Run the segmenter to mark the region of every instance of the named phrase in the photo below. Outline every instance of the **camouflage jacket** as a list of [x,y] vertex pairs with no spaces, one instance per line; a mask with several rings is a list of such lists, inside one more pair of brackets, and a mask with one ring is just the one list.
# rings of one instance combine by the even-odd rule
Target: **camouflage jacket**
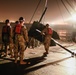
[[21,26],[21,30],[20,34],[15,33],[15,28],[14,31],[14,38],[15,42],[28,42],[28,32],[26,26],[22,25],[24,26]]

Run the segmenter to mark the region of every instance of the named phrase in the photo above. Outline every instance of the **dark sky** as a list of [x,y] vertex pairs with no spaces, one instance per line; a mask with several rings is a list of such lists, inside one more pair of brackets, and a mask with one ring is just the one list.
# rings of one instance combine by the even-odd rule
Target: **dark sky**
[[[38,4],[39,0],[0,0],[0,20],[4,20],[3,21],[8,18],[8,19],[16,21],[16,19],[17,21],[19,17],[22,16],[25,18],[26,22],[29,22]],[[48,8],[45,14],[45,15],[42,20],[43,23],[48,23],[46,22],[52,23],[63,22],[64,20],[65,18],[65,20],[69,18],[67,17],[71,17],[70,16],[68,12],[65,8],[61,2],[61,0],[48,0],[47,6]],[[44,9],[45,4],[45,0],[41,0],[41,2],[32,20],[32,22],[35,21],[39,20],[41,16]],[[73,3],[73,0],[68,0],[69,2]],[[64,0],[63,0],[64,2],[66,1]],[[69,9],[71,8],[69,7],[68,7]]]

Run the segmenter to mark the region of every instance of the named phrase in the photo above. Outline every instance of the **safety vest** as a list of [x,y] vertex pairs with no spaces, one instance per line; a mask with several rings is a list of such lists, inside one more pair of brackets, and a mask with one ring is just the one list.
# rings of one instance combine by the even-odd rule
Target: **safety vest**
[[51,28],[48,28],[48,34],[52,34],[53,32]]
[[15,32],[16,34],[20,34],[21,32],[21,25],[19,24],[17,24],[15,28]]

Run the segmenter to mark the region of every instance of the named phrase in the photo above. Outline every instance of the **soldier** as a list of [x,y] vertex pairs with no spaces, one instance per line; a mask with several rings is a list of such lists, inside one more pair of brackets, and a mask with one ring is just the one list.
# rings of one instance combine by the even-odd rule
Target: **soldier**
[[30,45],[33,50],[35,46],[35,44],[34,46],[35,42],[35,39],[32,37],[30,37]]
[[18,54],[20,51],[19,59],[20,57],[20,64],[26,64],[28,63],[23,61],[24,52],[28,42],[28,34],[26,26],[24,24],[25,19],[22,17],[20,17],[19,20],[19,24],[16,25],[14,29],[14,33],[15,37],[14,39],[15,47],[15,52],[14,50],[15,54],[14,52],[15,56],[15,63],[17,63]]
[[9,44],[10,54],[11,52],[11,57],[13,57],[13,53],[12,48],[13,50],[13,45],[12,32],[12,27],[11,27],[9,19],[6,19],[5,24],[2,29],[2,41],[5,47],[6,53],[5,51],[6,55],[5,56],[9,55],[8,54],[8,46]]
[[16,26],[18,23],[19,25],[19,21],[15,21]]
[[47,56],[50,44],[52,35],[53,32],[51,28],[49,28],[49,24],[46,24],[45,28],[41,31],[42,36],[44,33],[45,37],[44,42],[44,46],[46,53],[45,51],[44,55]]

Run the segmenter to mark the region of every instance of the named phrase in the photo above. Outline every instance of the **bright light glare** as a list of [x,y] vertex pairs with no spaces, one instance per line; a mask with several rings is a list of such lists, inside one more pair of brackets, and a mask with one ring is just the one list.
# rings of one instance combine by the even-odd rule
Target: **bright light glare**
[[71,12],[72,16],[70,18],[71,21],[76,21],[76,13],[75,12]]
[[68,61],[63,64],[67,67],[65,69],[67,73],[67,75],[73,75],[76,71],[76,62],[75,58],[70,58],[72,59],[66,60]]
[[76,21],[76,15],[75,13],[72,17],[72,20],[75,21]]

